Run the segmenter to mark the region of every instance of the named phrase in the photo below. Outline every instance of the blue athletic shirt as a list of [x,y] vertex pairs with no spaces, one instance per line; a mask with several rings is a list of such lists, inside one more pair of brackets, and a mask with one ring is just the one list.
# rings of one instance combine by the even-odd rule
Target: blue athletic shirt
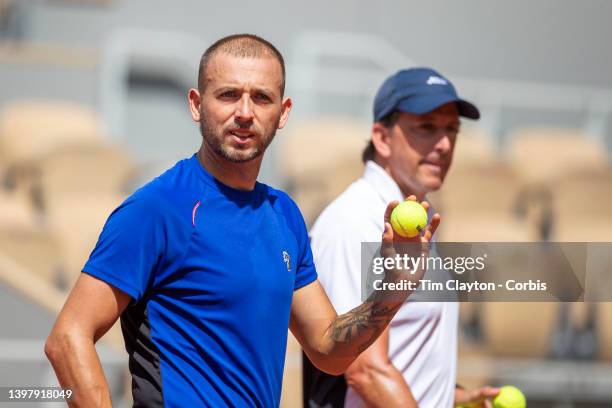
[[255,406],[270,407],[279,405],[291,303],[294,291],[314,281],[317,277],[304,221],[298,207],[286,194],[259,182],[251,192],[233,189],[214,179],[201,165],[195,155],[182,161],[134,193],[111,214],[83,271],[131,295],[132,301],[121,316],[121,325],[128,353],[135,407]]

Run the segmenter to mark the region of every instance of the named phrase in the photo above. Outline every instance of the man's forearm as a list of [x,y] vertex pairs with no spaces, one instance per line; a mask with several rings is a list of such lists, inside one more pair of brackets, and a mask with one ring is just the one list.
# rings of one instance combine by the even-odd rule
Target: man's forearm
[[412,408],[416,408],[417,404],[405,380],[399,371],[390,363],[374,367],[365,367],[354,372],[350,368],[346,374],[347,384],[353,388],[360,396],[364,401],[368,407],[377,408],[399,407]]
[[393,300],[387,299],[390,297],[383,292],[376,292],[362,304],[346,313],[336,317],[330,326],[326,334],[330,338],[333,343],[332,350],[329,356],[346,357],[356,357],[373,343],[387,326],[393,317],[402,305],[410,293],[406,290],[405,297],[399,296],[402,300],[398,300],[398,292],[393,294]]
[[80,338],[68,335],[51,334],[45,346],[45,351],[53,367],[61,386],[66,389],[71,389],[73,393],[68,405],[72,407],[111,407],[111,400],[108,386],[93,341],[86,338]]

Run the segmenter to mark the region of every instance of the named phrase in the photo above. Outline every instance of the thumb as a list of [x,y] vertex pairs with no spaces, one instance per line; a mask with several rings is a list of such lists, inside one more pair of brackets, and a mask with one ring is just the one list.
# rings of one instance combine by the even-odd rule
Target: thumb
[[393,243],[394,233],[393,229],[390,223],[385,221],[384,225],[384,229],[383,233],[382,238],[383,243],[387,244],[391,244]]
[[497,396],[499,394],[500,390],[499,388],[489,387],[491,386],[488,386],[481,388],[480,392],[483,397],[488,398],[493,398]]
[[394,232],[389,222],[385,222],[384,229],[381,242],[380,255],[386,257],[393,256],[393,240]]

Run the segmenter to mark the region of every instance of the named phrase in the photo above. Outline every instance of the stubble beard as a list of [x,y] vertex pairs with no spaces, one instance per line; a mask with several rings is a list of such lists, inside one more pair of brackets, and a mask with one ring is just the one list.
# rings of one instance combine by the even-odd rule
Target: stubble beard
[[280,118],[270,132],[262,135],[255,140],[255,146],[245,150],[238,149],[224,144],[224,134],[217,133],[208,123],[204,118],[206,117],[201,113],[200,128],[201,134],[205,142],[212,150],[217,155],[233,163],[242,163],[251,161],[262,155],[274,139]]

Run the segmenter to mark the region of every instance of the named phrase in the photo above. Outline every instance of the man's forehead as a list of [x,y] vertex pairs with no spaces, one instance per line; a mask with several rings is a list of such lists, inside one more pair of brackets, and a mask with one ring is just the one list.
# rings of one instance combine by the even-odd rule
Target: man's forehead
[[406,120],[412,122],[426,122],[435,120],[439,120],[450,121],[460,123],[459,114],[456,108],[454,110],[452,108],[440,110],[436,109],[430,112],[428,112],[422,115],[417,115],[413,113],[404,112],[400,112],[399,120],[400,119]]
[[447,115],[459,115],[458,108],[457,104],[455,102],[451,102],[440,106],[432,111],[425,114],[423,116]]
[[207,82],[222,83],[230,82],[234,84],[239,84],[245,82],[260,86],[269,87],[280,87],[282,83],[282,72],[279,62],[272,56],[267,55],[260,57],[242,57],[220,52],[213,56],[208,64],[205,74]]
[[459,120],[459,110],[456,103],[451,102],[438,107],[430,112],[425,113],[421,115],[417,115],[411,114],[411,116],[418,120],[430,120],[438,118],[453,119]]

